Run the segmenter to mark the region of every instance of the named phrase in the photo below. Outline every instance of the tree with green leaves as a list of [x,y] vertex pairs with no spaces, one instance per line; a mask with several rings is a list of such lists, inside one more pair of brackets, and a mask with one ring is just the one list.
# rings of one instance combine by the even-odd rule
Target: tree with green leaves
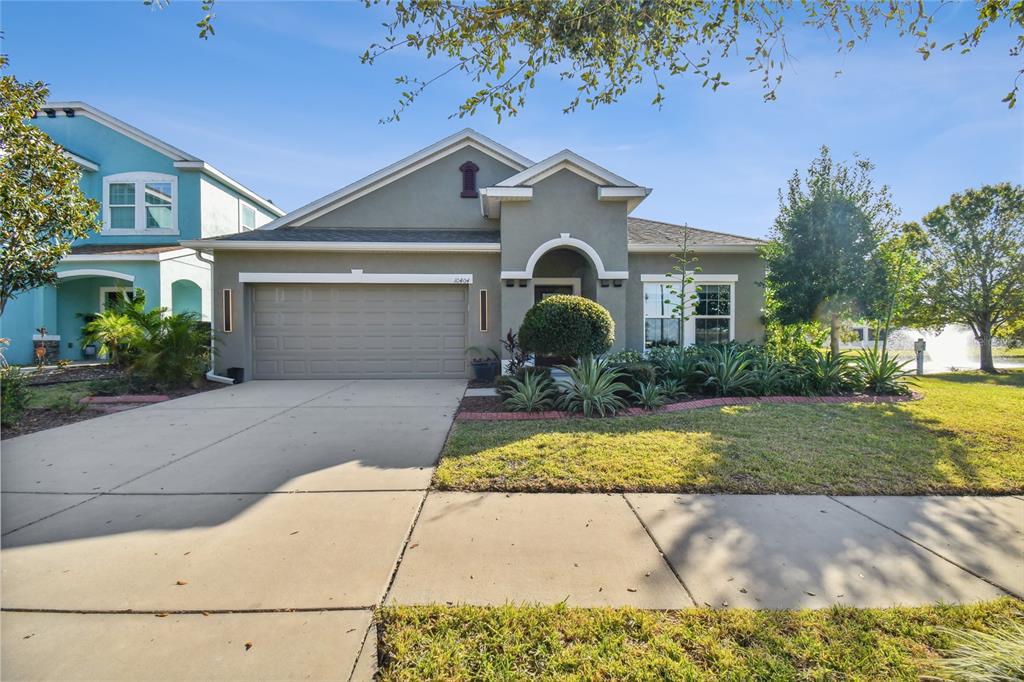
[[[77,165],[41,130],[28,121],[44,104],[49,93],[42,82],[21,83],[11,74],[0,77],[0,315],[8,302],[21,292],[56,282],[56,265],[71,252],[72,241],[85,237],[100,227],[97,222],[98,204],[84,195],[79,187],[80,171]],[[7,59],[0,55],[0,69],[6,66]]]
[[1002,183],[969,190],[951,196],[948,203],[935,209],[923,218],[927,241],[922,257],[924,276],[917,303],[916,320],[920,325],[939,328],[951,324],[963,324],[971,329],[980,346],[980,370],[990,372],[995,371],[992,354],[992,338],[1024,320],[1024,186]]
[[783,325],[823,321],[829,323],[831,351],[838,355],[842,321],[882,311],[889,286],[890,270],[881,247],[893,236],[897,213],[886,185],[876,188],[870,176],[875,166],[865,159],[856,159],[852,165],[834,161],[827,147],[823,146],[818,157],[813,161],[804,179],[796,171],[789,182],[787,194],[779,193],[780,207],[768,245],[762,249],[767,266],[766,282],[774,308],[772,315]]
[[[395,50],[414,50],[443,64],[434,74],[423,78],[402,74],[395,79],[402,91],[397,106],[384,120],[396,120],[430,85],[451,74],[461,74],[474,85],[474,91],[454,110],[457,117],[472,115],[481,107],[492,109],[498,119],[518,114],[540,76],[551,74],[575,84],[575,93],[563,108],[567,113],[583,105],[593,108],[615,102],[629,90],[653,83],[655,106],[665,101],[668,77],[690,77],[715,90],[730,83],[720,70],[735,65],[741,55],[748,71],[760,74],[764,100],[774,100],[786,65],[792,61],[787,42],[792,27],[826,34],[841,52],[848,52],[868,40],[874,30],[889,29],[915,44],[916,51],[926,60],[936,51],[970,52],[994,26],[1006,25],[1023,31],[1008,47],[1011,56],[1019,56],[1024,45],[1024,3],[1019,0],[974,0],[975,18],[966,33],[940,44],[932,35],[935,17],[954,3],[913,0],[881,0],[870,2],[851,0],[656,0],[417,0],[363,0],[368,8],[384,4],[394,13],[384,21],[385,38],[369,46],[361,60],[371,65]],[[203,0],[199,36],[205,39],[214,34],[215,0]],[[1023,69],[1019,69],[1004,102],[1014,106]],[[171,0],[144,0],[146,4],[164,6]]]

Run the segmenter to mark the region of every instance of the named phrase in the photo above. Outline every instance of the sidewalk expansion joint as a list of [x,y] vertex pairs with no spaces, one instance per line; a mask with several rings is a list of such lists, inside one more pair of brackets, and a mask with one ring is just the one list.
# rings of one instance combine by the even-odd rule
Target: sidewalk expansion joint
[[827,498],[878,525],[892,532],[907,541],[986,583],[1018,599],[1024,599],[1024,595],[1016,592],[948,557],[895,529],[881,522],[867,514],[841,501],[830,495],[826,495]]
[[620,493],[622,498],[650,539],[658,551],[666,565],[680,584],[695,607],[700,606],[682,577],[669,560],[666,554],[654,536],[651,530],[643,520],[636,509],[629,500],[625,493]]

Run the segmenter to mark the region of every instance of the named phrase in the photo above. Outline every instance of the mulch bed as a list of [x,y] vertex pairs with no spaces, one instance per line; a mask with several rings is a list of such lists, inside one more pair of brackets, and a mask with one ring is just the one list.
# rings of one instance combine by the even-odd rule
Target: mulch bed
[[[668,404],[654,411],[636,407],[628,408],[617,413],[614,417],[647,415],[715,407],[761,404],[833,404],[856,403],[896,403],[922,399],[922,395],[916,392],[909,395],[888,395],[858,394],[834,396],[777,396],[702,398]],[[511,421],[576,418],[584,418],[578,414],[555,410],[529,413],[507,411],[498,397],[464,397],[460,404],[460,409],[455,419],[459,421]]]
[[73,365],[62,368],[51,368],[40,371],[32,370],[25,372],[28,385],[33,386],[48,385],[90,380],[120,378],[124,372],[121,368],[106,364],[97,365]]
[[[17,425],[3,428],[0,436],[3,440],[82,421],[108,414],[112,411],[89,409],[84,406],[80,412],[76,412],[38,408],[26,409],[22,415]],[[187,387],[162,392],[161,397],[166,396],[169,400],[225,387],[225,384],[204,380],[199,387]],[[107,398],[108,403],[114,397],[122,409],[129,406],[133,408],[153,403],[151,391],[138,396],[140,403],[132,402],[132,394]],[[116,372],[111,376],[89,378],[117,378],[121,372]]]

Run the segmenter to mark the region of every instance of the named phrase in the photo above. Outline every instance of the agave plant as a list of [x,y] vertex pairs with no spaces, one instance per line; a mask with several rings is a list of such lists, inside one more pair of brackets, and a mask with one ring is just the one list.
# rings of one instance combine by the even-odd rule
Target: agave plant
[[756,376],[756,392],[762,395],[778,395],[786,392],[793,383],[794,375],[792,368],[787,364],[767,354],[762,354],[754,364],[753,370]]
[[538,373],[526,372],[521,380],[510,377],[504,396],[503,405],[511,411],[528,412],[540,411],[552,407],[557,396],[557,392],[552,381],[547,377]]
[[558,366],[568,374],[569,380],[563,387],[564,391],[558,402],[559,406],[568,411],[581,413],[588,417],[596,415],[604,416],[615,413],[625,407],[626,403],[619,394],[629,392],[628,387],[619,380],[620,375],[618,371],[608,366],[606,361],[588,357],[578,359],[576,367]]
[[686,385],[674,379],[664,379],[658,383],[667,399],[672,400],[678,400],[687,397]]
[[678,382],[682,387],[684,391],[689,387],[695,385],[700,358],[699,354],[689,349],[681,351],[676,348],[672,348],[667,352],[663,352],[656,354],[652,353],[651,360],[655,367],[658,378],[663,381],[670,380]]
[[633,398],[635,403],[641,407],[650,410],[654,410],[664,405],[667,401],[668,397],[664,390],[663,386],[654,382],[650,382],[645,384],[641,384],[637,390],[633,392]]
[[820,395],[830,395],[839,393],[852,387],[855,383],[848,356],[842,353],[834,354],[830,351],[823,353],[815,350],[804,357],[799,366],[805,392]]
[[853,360],[853,368],[860,388],[882,395],[909,394],[908,382],[913,381],[911,370],[907,369],[910,361],[901,362],[884,351],[880,351],[873,349],[862,349]]
[[704,358],[698,362],[697,373],[703,379],[702,386],[720,396],[739,395],[748,395],[755,392],[759,379],[753,368],[753,362],[748,351],[730,343],[731,345],[709,347]]

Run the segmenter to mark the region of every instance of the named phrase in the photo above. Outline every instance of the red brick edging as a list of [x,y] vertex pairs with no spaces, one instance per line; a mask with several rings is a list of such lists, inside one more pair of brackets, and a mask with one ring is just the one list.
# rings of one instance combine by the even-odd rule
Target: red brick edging
[[162,402],[171,399],[167,395],[145,395],[141,394],[135,395],[130,395],[108,396],[89,396],[81,399],[80,402],[87,405],[98,404],[146,404]]
[[[913,393],[909,395],[884,396],[878,395],[823,396],[808,397],[804,396],[727,397],[698,399],[669,404],[652,411],[637,407],[626,408],[613,416],[633,416],[716,407],[765,403],[774,404],[832,404],[855,403],[895,403],[921,399],[921,394]],[[455,421],[508,421],[577,418],[583,418],[578,414],[561,411],[523,412],[470,412],[466,411],[457,413]]]

